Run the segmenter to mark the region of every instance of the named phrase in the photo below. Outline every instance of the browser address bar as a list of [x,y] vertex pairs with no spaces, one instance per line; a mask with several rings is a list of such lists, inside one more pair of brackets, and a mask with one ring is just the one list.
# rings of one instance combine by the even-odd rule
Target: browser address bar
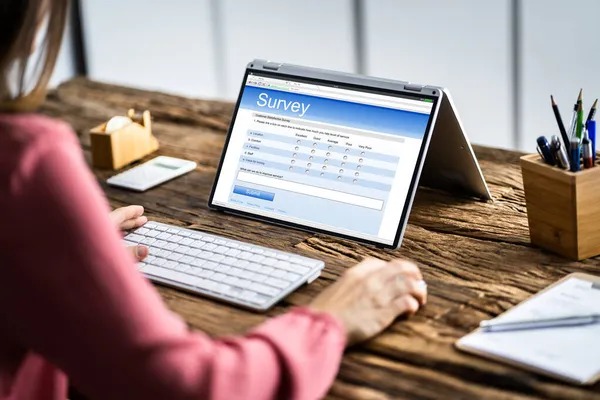
[[433,105],[427,104],[420,104],[414,101],[398,99],[399,100],[382,100],[371,97],[356,95],[346,95],[333,92],[325,93],[321,90],[301,89],[289,87],[289,91],[301,94],[315,95],[316,96],[341,100],[345,100],[380,106],[384,106],[390,108],[394,108],[423,113],[430,113]]

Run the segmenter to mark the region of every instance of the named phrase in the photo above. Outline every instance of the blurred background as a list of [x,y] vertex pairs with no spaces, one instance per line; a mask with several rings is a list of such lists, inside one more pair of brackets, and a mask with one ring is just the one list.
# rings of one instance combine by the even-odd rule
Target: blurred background
[[472,143],[534,152],[536,136],[559,134],[550,104],[551,93],[558,102],[565,124],[569,124],[579,88],[583,88],[585,115],[596,97],[600,96],[600,47],[597,28],[600,4],[597,0],[237,0],[80,0],[73,3],[70,21],[52,83],[56,85],[79,74],[95,80],[160,91],[197,98],[235,100],[247,61],[258,58],[448,87],[451,93]]

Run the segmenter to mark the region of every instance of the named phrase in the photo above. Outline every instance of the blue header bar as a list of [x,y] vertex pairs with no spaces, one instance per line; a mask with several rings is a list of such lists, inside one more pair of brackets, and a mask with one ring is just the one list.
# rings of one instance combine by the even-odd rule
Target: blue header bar
[[240,106],[242,108],[259,112],[269,113],[292,118],[300,118],[308,120],[395,135],[420,139],[424,136],[430,115],[408,111],[351,102],[342,100],[332,99],[250,86],[245,86]]

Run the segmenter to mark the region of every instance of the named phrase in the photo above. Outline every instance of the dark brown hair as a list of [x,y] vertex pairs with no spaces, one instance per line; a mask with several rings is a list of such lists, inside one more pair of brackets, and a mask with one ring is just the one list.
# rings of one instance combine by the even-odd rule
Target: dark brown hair
[[[47,86],[53,71],[62,41],[69,0],[0,0],[0,111],[29,111],[35,109],[44,100]],[[37,50],[40,54],[36,64],[32,67],[31,63],[32,53],[38,41],[39,31],[44,26],[43,38]],[[33,73],[32,81],[28,78],[29,73]]]

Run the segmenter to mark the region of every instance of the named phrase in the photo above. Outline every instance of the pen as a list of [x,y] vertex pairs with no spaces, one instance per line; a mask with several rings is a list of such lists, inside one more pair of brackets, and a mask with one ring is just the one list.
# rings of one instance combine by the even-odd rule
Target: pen
[[590,121],[594,119],[597,107],[598,99],[596,99],[593,104],[588,114],[586,121],[586,128]]
[[567,146],[569,142],[569,139],[562,120],[557,103],[555,101],[552,95],[551,96],[551,101],[553,110],[558,126],[563,142],[564,146]]
[[580,146],[579,139],[576,137],[572,137],[570,143],[570,171],[575,172],[579,171],[580,169],[580,151],[579,144]]
[[548,141],[545,136],[541,136],[537,138],[537,144],[538,144],[537,148],[538,152],[542,158],[543,161],[548,164],[553,166],[557,164],[556,163],[551,151],[550,145]]
[[536,329],[572,326],[585,325],[594,324],[600,322],[600,314],[590,314],[588,315],[580,315],[554,318],[550,318],[526,320],[507,322],[495,322],[492,320],[485,320],[480,322],[480,328],[486,332],[496,332],[517,330]]
[[592,168],[594,165],[594,158],[592,152],[592,147],[591,142],[589,138],[587,129],[585,129],[583,138],[581,143],[582,151],[582,155],[584,168]]
[[551,151],[555,160],[560,168],[570,170],[570,165],[569,158],[564,147],[556,135],[551,136]]
[[592,156],[595,161],[596,155],[596,121],[592,119],[588,123],[588,135],[590,140],[592,144]]
[[569,136],[572,137],[576,135],[576,123],[578,106],[582,101],[582,89],[580,89],[580,90],[577,101],[574,105],[571,120],[569,127]]
[[579,139],[583,138],[582,137],[583,123],[583,106],[581,102],[578,105],[577,117],[576,130],[576,134]]

